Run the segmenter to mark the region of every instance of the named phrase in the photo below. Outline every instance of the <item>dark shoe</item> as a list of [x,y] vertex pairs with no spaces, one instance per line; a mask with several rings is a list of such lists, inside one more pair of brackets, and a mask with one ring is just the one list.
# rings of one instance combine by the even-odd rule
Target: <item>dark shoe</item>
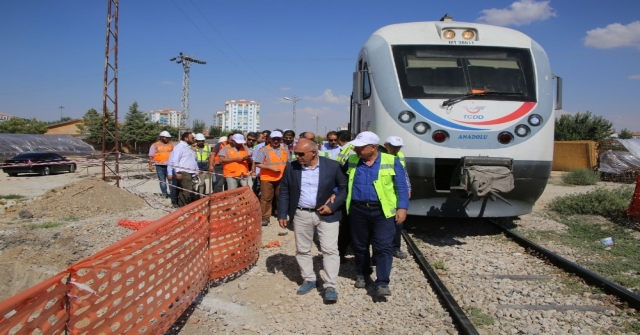
[[368,276],[357,276],[354,286],[356,288],[364,288],[371,282],[371,278]]
[[313,290],[316,286],[316,282],[314,281],[305,281],[300,287],[297,291],[297,295],[303,295],[308,293]]
[[330,287],[325,290],[324,299],[325,301],[330,302],[336,302],[338,299],[338,295],[334,288]]
[[382,297],[391,296],[391,292],[388,286],[378,286],[375,290],[375,295],[378,297]]
[[393,257],[401,259],[406,259],[408,256],[409,255],[405,252],[401,250],[397,250],[393,252]]
[[270,221],[268,220],[270,219],[262,219],[262,226],[268,226]]
[[179,205],[177,204],[172,204],[172,207],[175,208],[179,208]]

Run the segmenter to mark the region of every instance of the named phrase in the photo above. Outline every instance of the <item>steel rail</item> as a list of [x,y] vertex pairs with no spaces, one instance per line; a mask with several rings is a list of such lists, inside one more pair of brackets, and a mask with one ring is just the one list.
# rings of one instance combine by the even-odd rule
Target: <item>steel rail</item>
[[533,242],[490,219],[485,219],[489,222],[500,228],[506,236],[510,238],[525,248],[533,250],[543,256],[553,264],[564,270],[575,274],[584,280],[589,284],[601,288],[607,293],[615,296],[628,304],[628,306],[638,310],[640,307],[640,296],[615,283],[572,262]]
[[428,262],[413,240],[405,230],[402,233],[407,245],[423,272],[426,278],[428,279],[437,295],[443,300],[448,310],[459,327],[460,333],[468,335],[478,335],[479,333],[475,327],[453,297],[453,296]]

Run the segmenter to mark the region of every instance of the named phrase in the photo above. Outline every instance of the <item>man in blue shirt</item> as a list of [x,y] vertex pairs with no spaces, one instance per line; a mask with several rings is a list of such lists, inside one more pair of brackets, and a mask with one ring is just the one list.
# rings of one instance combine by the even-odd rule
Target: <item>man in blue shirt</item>
[[378,151],[379,137],[372,132],[366,131],[359,134],[350,144],[354,146],[355,155],[351,155],[343,167],[347,174],[349,182],[348,186],[347,209],[350,218],[352,238],[357,278],[354,287],[359,288],[365,288],[371,281],[370,276],[372,272],[370,264],[369,246],[371,243],[377,251],[376,262],[376,280],[373,284],[376,297],[384,297],[392,295],[389,287],[392,262],[393,240],[397,226],[405,221],[409,204],[408,191],[404,170],[398,158]]

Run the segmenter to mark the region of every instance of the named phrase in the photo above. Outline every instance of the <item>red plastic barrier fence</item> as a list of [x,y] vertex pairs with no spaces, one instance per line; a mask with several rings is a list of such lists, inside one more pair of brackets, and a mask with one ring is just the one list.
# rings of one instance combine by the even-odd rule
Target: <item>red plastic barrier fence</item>
[[46,281],[0,303],[0,334],[88,334],[119,334],[129,332],[139,334],[161,334],[167,331],[193,301],[210,280],[218,283],[243,273],[257,261],[261,236],[260,212],[258,200],[248,186],[199,200],[152,223],[93,255],[71,266],[67,270]]
[[637,220],[640,220],[640,173],[638,173],[636,180],[636,185],[635,190],[632,201],[631,202],[626,212],[627,216],[628,216]]

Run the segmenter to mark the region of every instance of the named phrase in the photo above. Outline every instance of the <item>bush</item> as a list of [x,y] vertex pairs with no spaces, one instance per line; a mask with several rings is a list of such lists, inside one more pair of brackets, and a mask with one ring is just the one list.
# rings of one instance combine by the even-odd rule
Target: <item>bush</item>
[[598,188],[583,194],[573,194],[554,198],[549,205],[550,209],[558,213],[566,215],[599,215],[611,218],[626,210],[633,196],[634,188],[626,187],[620,187],[618,188],[609,190],[609,189]]
[[566,173],[562,176],[562,180],[565,184],[578,185],[595,185],[600,180],[600,176],[599,172],[587,169],[578,169],[576,170],[572,170]]

